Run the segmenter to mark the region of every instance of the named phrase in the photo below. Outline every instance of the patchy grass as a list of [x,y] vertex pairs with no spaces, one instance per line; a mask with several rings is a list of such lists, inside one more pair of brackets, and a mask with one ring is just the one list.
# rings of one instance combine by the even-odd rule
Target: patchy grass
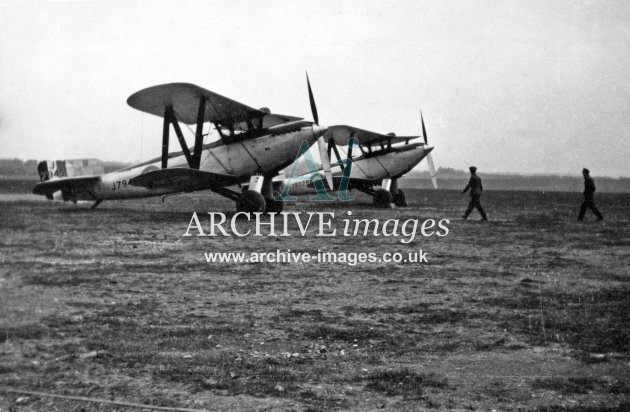
[[368,315],[381,314],[396,314],[405,315],[417,313],[425,313],[430,305],[424,301],[402,306],[386,306],[378,307],[380,306],[372,307],[374,306],[361,307],[345,306],[341,308],[346,316],[351,316],[354,314],[364,314]]
[[[333,211],[344,218],[350,208],[355,218],[451,218],[450,234],[443,238],[419,238],[407,245],[394,238],[332,237],[323,242],[313,231],[302,237],[292,222],[290,238],[181,238],[193,211],[232,210],[233,204],[211,194],[195,194],[159,201],[104,202],[97,211],[38,202],[5,202],[0,204],[0,322],[0,384],[28,389],[201,409],[335,410],[340,409],[543,410],[615,410],[628,404],[630,382],[628,257],[630,195],[603,195],[597,199],[607,221],[575,223],[575,195],[490,192],[484,202],[492,220],[487,224],[456,220],[468,202],[457,193],[408,191],[411,208],[373,210],[370,198],[357,193],[357,202],[320,205],[298,201],[290,211]],[[224,264],[206,264],[204,251],[276,251],[400,252],[428,250],[429,264]],[[32,400],[31,410],[80,410],[84,405]],[[242,232],[252,227],[243,218],[235,223]],[[0,399],[1,410],[16,404]]]
[[423,389],[428,387],[433,388],[446,389],[448,386],[448,380],[444,377],[439,376],[434,373],[418,373],[405,368],[397,370],[385,370],[373,372],[364,379],[366,382],[365,387],[366,389],[383,393],[387,396],[403,396],[409,398],[417,398],[423,396]]
[[504,323],[505,327],[515,330],[526,335],[530,342],[537,345],[545,345],[557,342],[565,342],[578,351],[591,352],[630,352],[630,317],[626,314],[630,313],[630,288],[592,290],[583,292],[550,290],[546,285],[544,289],[515,287],[512,294],[485,299],[484,304],[517,310],[517,314],[507,315]]
[[534,380],[532,384],[532,388],[537,389],[542,389],[553,390],[565,394],[583,394],[593,390],[597,387],[602,386],[602,381],[596,378],[588,376],[589,377],[554,377]]
[[299,383],[303,381],[304,372],[300,373],[300,368],[305,369],[301,363],[283,362],[271,358],[249,361],[236,361],[221,354],[207,359],[204,365],[200,366],[196,360],[191,361],[161,357],[152,361],[158,363],[158,369],[153,373],[155,377],[163,380],[187,384],[195,391],[210,389],[225,390],[228,395],[246,394],[259,397],[272,396],[294,396],[299,388]]
[[51,333],[51,330],[41,325],[37,324],[28,324],[24,325],[10,327],[0,327],[0,343],[4,342],[8,340],[18,340],[35,339],[39,339]]
[[542,406],[535,409],[538,412],[625,412],[630,410],[630,402],[622,402],[621,404],[613,406],[599,405],[595,406],[585,405],[587,406],[577,405],[573,405],[569,406],[565,405],[558,405]]
[[104,283],[103,277],[82,273],[77,273],[76,271],[66,272],[62,271],[60,272],[54,273],[32,274],[25,277],[24,284],[30,285],[47,286],[70,287],[83,285],[87,283],[94,284],[99,284]]
[[606,391],[613,394],[630,394],[630,383],[621,381],[610,382],[602,378],[590,376],[570,377],[559,376],[561,377],[538,378],[534,380],[531,385],[533,389],[537,389],[552,390],[566,395],[577,394],[585,394],[594,391]]
[[337,327],[324,324],[319,324],[303,332],[303,336],[307,339],[322,339],[330,341],[341,341],[350,343],[362,341],[363,342],[376,339],[386,338],[388,335],[384,330],[377,330],[367,324],[359,325],[350,325],[342,327]]

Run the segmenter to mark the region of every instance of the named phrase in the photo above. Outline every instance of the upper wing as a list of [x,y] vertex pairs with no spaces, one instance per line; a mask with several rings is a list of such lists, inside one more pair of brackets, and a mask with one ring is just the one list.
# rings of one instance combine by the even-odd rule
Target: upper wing
[[228,186],[239,183],[242,179],[234,175],[223,174],[201,171],[196,169],[182,168],[170,168],[151,171],[130,179],[129,183],[135,186],[145,187],[151,189],[172,189],[180,191],[189,191],[204,190]]
[[[263,123],[262,127],[265,128],[300,120],[304,119],[300,117],[270,113],[265,113],[265,116],[263,118]],[[244,131],[248,129],[247,122],[241,122],[234,124],[234,129]]]
[[198,116],[200,102],[202,98],[206,99],[203,121],[207,122],[233,124],[265,116],[265,112],[248,106],[193,84],[185,83],[171,83],[151,87],[141,90],[131,95],[127,101],[130,106],[138,110],[159,116],[164,117],[166,107],[171,106],[178,121],[188,124],[196,124]]
[[50,195],[64,188],[85,189],[100,181],[100,176],[81,176],[79,177],[73,177],[57,178],[41,182],[36,185],[33,190],[33,193],[39,195]]
[[328,135],[334,139],[335,144],[340,145],[347,145],[350,138],[355,137],[358,141],[360,145],[370,146],[391,141],[392,144],[419,138],[421,136],[397,136],[378,133],[346,125],[337,125],[328,127]]

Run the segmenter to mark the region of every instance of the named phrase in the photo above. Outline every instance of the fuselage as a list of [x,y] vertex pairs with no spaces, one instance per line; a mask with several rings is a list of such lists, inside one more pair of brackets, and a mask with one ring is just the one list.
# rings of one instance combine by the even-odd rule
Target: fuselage
[[[310,147],[325,130],[316,126],[306,126],[298,130],[280,134],[270,134],[251,139],[238,141],[226,144],[211,144],[204,146],[199,169],[203,171],[237,176],[245,183],[252,175],[259,174],[269,176],[273,175],[293,162],[300,147],[305,141]],[[139,198],[164,195],[178,192],[170,189],[152,189],[131,185],[128,181],[137,176],[161,168],[161,157],[123,169],[102,175],[99,181],[92,186],[75,194],[77,200],[101,200]],[[187,158],[182,154],[169,154],[168,168],[188,168]]]
[[[408,144],[410,145],[395,147],[389,151],[375,152],[368,155],[360,156],[352,159],[352,165],[350,175],[350,183],[352,186],[352,180],[371,181],[375,184],[379,184],[381,180],[386,178],[395,179],[401,177],[422,161],[433,148],[425,146],[421,144]],[[292,182],[290,178],[286,183],[290,184],[289,194],[299,194],[314,193],[315,189],[312,183],[315,176],[311,173],[304,173]],[[343,171],[340,165],[332,166],[332,174],[337,182],[342,176]],[[321,175],[321,170],[317,174]]]
[[[420,163],[433,148],[420,144],[408,144],[410,145],[396,147],[391,151],[377,152],[353,159],[352,164],[350,179],[378,180],[386,178],[397,178],[407,173],[415,166]],[[341,170],[337,173],[341,176]]]

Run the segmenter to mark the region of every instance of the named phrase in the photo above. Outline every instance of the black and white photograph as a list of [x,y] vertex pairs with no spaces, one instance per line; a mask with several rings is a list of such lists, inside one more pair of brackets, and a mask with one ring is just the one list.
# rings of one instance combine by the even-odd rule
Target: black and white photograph
[[620,0],[268,0],[26,0],[0,0],[0,412],[179,411],[465,411],[620,412],[630,409],[630,3]]

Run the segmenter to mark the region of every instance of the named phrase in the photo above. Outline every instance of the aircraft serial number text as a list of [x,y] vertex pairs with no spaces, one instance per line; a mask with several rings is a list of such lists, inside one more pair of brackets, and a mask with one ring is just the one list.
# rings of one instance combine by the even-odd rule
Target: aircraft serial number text
[[126,188],[127,186],[128,185],[126,180],[122,180],[113,182],[112,181],[113,185],[111,189],[112,190],[119,190],[121,187]]

